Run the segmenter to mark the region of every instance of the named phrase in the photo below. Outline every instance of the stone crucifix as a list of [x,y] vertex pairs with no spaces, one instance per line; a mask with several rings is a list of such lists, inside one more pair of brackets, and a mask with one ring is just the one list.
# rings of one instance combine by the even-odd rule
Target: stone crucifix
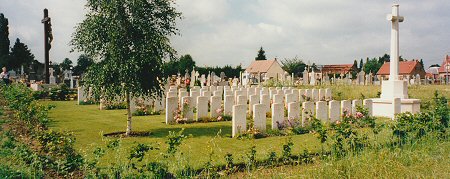
[[387,20],[392,22],[391,33],[391,39],[390,60],[390,74],[389,79],[390,81],[397,80],[398,80],[399,70],[399,22],[403,22],[405,17],[399,16],[399,5],[395,3],[392,7],[392,14],[388,14],[387,16]]

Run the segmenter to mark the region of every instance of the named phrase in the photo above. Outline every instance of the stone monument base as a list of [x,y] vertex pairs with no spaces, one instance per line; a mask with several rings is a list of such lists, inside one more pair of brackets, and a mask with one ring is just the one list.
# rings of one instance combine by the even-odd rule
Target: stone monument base
[[400,111],[395,111],[394,101],[393,99],[389,99],[375,98],[377,99],[372,99],[373,101],[373,115],[377,117],[385,117],[392,118],[394,117],[396,113],[400,113],[409,112],[414,114],[420,112],[420,100],[418,99],[400,99]]
[[399,80],[388,80],[386,81],[382,81],[381,88],[381,92],[382,92],[380,97],[383,99],[393,99],[395,98],[408,99],[408,85],[407,81]]

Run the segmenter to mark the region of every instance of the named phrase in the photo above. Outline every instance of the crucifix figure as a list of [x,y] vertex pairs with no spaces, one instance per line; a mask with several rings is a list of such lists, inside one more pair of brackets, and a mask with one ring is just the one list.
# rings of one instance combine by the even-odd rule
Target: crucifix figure
[[52,18],[48,17],[48,10],[46,9],[44,9],[44,17],[41,21],[44,25],[44,39],[45,61],[44,65],[45,69],[44,73],[45,75],[44,82],[48,84],[49,82],[50,75],[49,70],[50,65],[49,64],[49,51],[51,48],[51,43],[53,39],[51,24],[51,19]]
[[395,3],[392,7],[392,14],[388,14],[387,16],[387,20],[392,22],[391,33],[391,39],[390,60],[390,74],[389,79],[390,81],[397,80],[398,80],[399,70],[399,22],[403,22],[405,17],[399,16],[399,5]]

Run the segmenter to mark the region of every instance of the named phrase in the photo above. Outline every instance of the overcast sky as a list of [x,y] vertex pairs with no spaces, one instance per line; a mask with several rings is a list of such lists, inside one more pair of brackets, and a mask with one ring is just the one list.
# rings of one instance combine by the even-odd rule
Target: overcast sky
[[[179,55],[191,54],[199,66],[207,65],[212,66],[229,64],[234,66],[239,64],[248,65],[255,57],[260,46],[266,51],[267,58],[271,59],[275,58],[282,59],[298,56],[306,62],[321,64],[330,64],[351,63],[356,59],[371,57],[377,57],[389,52],[390,44],[390,22],[386,20],[386,14],[391,13],[391,5],[400,1],[384,0],[262,0],[177,0],[175,5],[183,14],[183,18],[177,24],[180,30],[181,36],[172,37],[172,44],[177,51]],[[80,52],[70,53],[71,48],[68,44],[75,26],[84,19],[85,9],[85,0],[0,0],[0,10],[9,20],[11,47],[17,38],[28,45],[39,61],[43,62],[43,26],[41,22],[44,8],[48,8],[53,27],[54,40],[50,54],[51,61],[61,62],[66,56],[75,62]],[[400,54],[407,59],[423,59],[427,67],[431,64],[441,63],[445,55],[450,53],[450,0],[410,0],[400,2],[400,15],[405,16],[405,21],[400,24]]]

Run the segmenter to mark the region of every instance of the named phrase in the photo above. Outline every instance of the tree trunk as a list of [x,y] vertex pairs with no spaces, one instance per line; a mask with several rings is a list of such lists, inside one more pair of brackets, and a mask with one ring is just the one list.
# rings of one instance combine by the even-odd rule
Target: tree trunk
[[132,116],[130,108],[130,95],[128,92],[126,95],[127,114],[127,123],[126,136],[129,136],[131,132],[132,128]]

